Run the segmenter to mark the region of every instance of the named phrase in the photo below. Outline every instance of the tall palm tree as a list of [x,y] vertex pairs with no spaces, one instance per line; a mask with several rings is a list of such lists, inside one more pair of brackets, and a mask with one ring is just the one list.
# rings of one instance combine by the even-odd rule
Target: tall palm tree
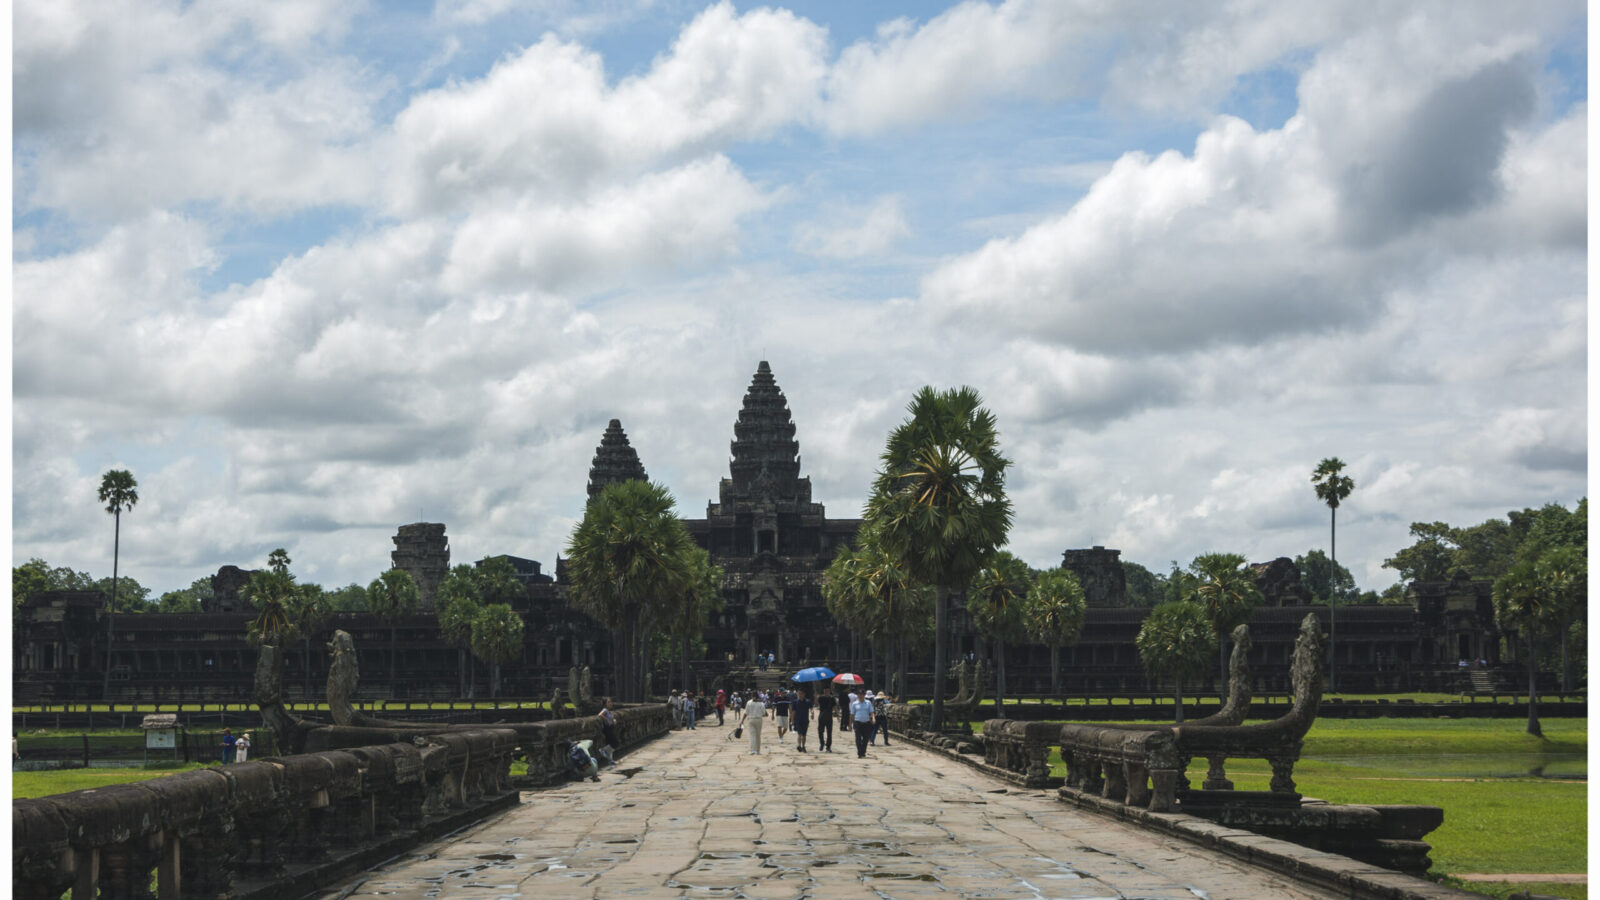
[[942,728],[948,663],[948,609],[951,596],[966,587],[988,558],[1005,543],[1013,512],[1005,492],[1004,475],[1010,461],[1000,454],[995,417],[981,405],[979,394],[970,387],[940,391],[924,386],[907,407],[911,417],[889,434],[867,511],[885,550],[899,560],[916,580],[935,588],[934,688],[929,727],[934,730]]
[[106,511],[114,516],[114,565],[111,596],[108,600],[107,611],[108,642],[102,696],[108,698],[114,646],[114,628],[120,548],[120,515],[122,511],[132,509],[138,502],[137,483],[129,470],[113,469],[103,474],[98,493],[99,500],[106,504]]
[[458,696],[471,696],[467,684],[467,671],[472,624],[483,605],[479,583],[472,566],[463,564],[453,567],[440,584],[435,597],[435,612],[443,638],[458,649]]
[[472,621],[470,640],[473,654],[491,664],[491,697],[498,696],[501,665],[516,661],[522,655],[524,628],[523,620],[506,604],[491,604],[483,607]]
[[412,576],[403,569],[391,568],[374,580],[368,587],[368,608],[381,620],[389,625],[391,635],[390,646],[390,695],[394,696],[397,683],[397,659],[395,646],[398,621],[416,611],[419,601],[419,591]]
[[[885,550],[875,530],[868,528],[861,531],[859,566],[871,599],[871,633],[878,635],[889,649],[898,678],[894,682],[900,693],[904,693],[907,679],[909,654],[913,646],[922,647],[932,635],[932,591],[928,586],[917,583],[899,559]],[[883,685],[891,682],[887,665]]]
[[1517,628],[1526,635],[1528,664],[1528,718],[1526,730],[1529,735],[1543,736],[1537,709],[1537,641],[1539,634],[1559,626],[1573,607],[1584,600],[1587,580],[1585,558],[1581,547],[1563,546],[1547,550],[1535,559],[1523,559],[1514,564],[1494,582],[1493,601],[1497,623],[1502,630]]
[[713,613],[722,608],[723,602],[721,587],[723,572],[722,568],[711,564],[708,552],[699,546],[691,545],[685,549],[685,557],[680,563],[684,581],[671,596],[673,603],[668,612],[672,635],[680,642],[681,685],[692,685],[690,665],[690,647],[692,638],[703,633]]
[[[1330,509],[1330,560],[1337,566],[1336,547],[1336,512],[1341,502],[1350,495],[1355,486],[1352,479],[1341,474],[1346,464],[1337,457],[1330,457],[1320,461],[1311,476],[1317,498],[1327,504]],[[1330,693],[1336,688],[1336,597],[1329,596],[1330,616],[1328,686]]]
[[683,583],[682,561],[693,540],[675,514],[673,497],[663,485],[637,480],[609,484],[587,505],[583,520],[574,528],[567,549],[572,604],[618,634],[617,668],[624,702],[638,702],[643,696],[643,665],[644,640],[664,598],[669,596],[675,585]]
[[310,653],[311,639],[326,626],[334,611],[325,591],[317,584],[299,585],[291,601],[289,614],[303,642],[305,676],[305,695],[308,699],[314,697]]
[[979,633],[993,641],[996,663],[995,713],[997,718],[1005,718],[1004,701],[1006,680],[1005,643],[1025,640],[1026,605],[1031,579],[1027,565],[1008,551],[995,552],[975,576],[967,593],[967,608]]
[[1226,642],[1233,629],[1248,622],[1253,610],[1263,599],[1255,584],[1255,580],[1244,556],[1230,553],[1210,553],[1196,557],[1189,567],[1194,578],[1189,582],[1189,600],[1198,604],[1205,612],[1217,640],[1219,659],[1219,682],[1226,693]]
[[1030,591],[1027,627],[1032,638],[1048,645],[1051,651],[1051,689],[1053,695],[1060,696],[1059,669],[1059,651],[1062,645],[1075,643],[1081,633],[1086,613],[1086,596],[1079,579],[1069,570],[1057,568],[1040,573]]

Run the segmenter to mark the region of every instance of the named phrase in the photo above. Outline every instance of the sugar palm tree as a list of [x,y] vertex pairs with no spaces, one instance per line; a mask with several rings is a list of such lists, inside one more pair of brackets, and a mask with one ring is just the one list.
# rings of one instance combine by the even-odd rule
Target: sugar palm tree
[[1182,601],[1169,601],[1154,608],[1141,627],[1135,642],[1146,671],[1152,680],[1173,679],[1175,694],[1176,722],[1183,722],[1182,691],[1184,679],[1197,677],[1204,672],[1216,642],[1211,624],[1200,604]]
[[326,626],[333,613],[332,605],[325,591],[317,584],[299,584],[292,598],[288,612],[304,644],[305,694],[308,699],[314,696],[311,668],[311,639]]
[[1234,628],[1249,621],[1252,611],[1263,599],[1255,584],[1254,576],[1243,555],[1227,553],[1210,553],[1196,557],[1189,567],[1194,578],[1189,582],[1187,599],[1198,604],[1203,609],[1216,637],[1219,656],[1219,683],[1226,692],[1226,641]]
[[501,665],[513,662],[520,658],[523,646],[524,622],[507,604],[490,604],[482,608],[472,620],[470,641],[473,654],[491,664],[491,697],[498,696]]
[[1040,573],[1034,581],[1027,606],[1028,612],[1027,628],[1033,638],[1049,646],[1051,651],[1051,693],[1060,696],[1059,651],[1061,646],[1075,643],[1081,633],[1086,613],[1086,597],[1078,577],[1069,570],[1057,568]]
[[389,625],[391,635],[390,646],[390,692],[393,697],[397,683],[397,659],[395,646],[398,621],[416,611],[419,601],[419,591],[411,575],[403,569],[391,568],[374,580],[368,587],[368,608],[381,620]]
[[675,513],[673,497],[663,485],[637,480],[609,484],[586,506],[584,518],[574,529],[567,548],[571,604],[617,633],[617,665],[624,702],[642,700],[644,639],[661,607],[676,585],[686,582],[682,568],[687,549],[694,542]]
[[975,576],[967,593],[967,608],[979,633],[993,641],[996,663],[995,716],[1005,718],[1004,701],[1006,680],[1005,643],[1024,640],[1028,591],[1031,585],[1031,578],[1026,563],[1004,550],[994,553]]
[[137,482],[128,470],[113,469],[103,474],[98,493],[99,501],[106,504],[106,511],[114,516],[114,562],[111,597],[107,601],[107,652],[102,695],[109,699],[109,684],[113,658],[115,610],[120,549],[120,515],[122,511],[132,509],[138,501]]
[[471,696],[467,686],[467,672],[472,624],[483,604],[481,591],[472,566],[463,564],[453,567],[440,584],[436,594],[435,611],[442,637],[458,649],[458,696]]
[[[1320,461],[1311,476],[1316,496],[1330,507],[1330,560],[1337,566],[1336,547],[1336,512],[1341,502],[1350,495],[1355,486],[1352,479],[1341,474],[1346,464],[1337,457],[1329,457]],[[1328,688],[1331,693],[1336,685],[1336,598],[1330,596],[1329,647]]]
[[1537,641],[1539,634],[1558,628],[1573,608],[1584,601],[1587,582],[1586,559],[1580,547],[1562,546],[1547,550],[1534,559],[1525,559],[1513,564],[1493,585],[1493,601],[1497,622],[1502,630],[1519,629],[1526,635],[1528,664],[1528,718],[1526,732],[1531,735],[1543,736],[1537,709]]
[[942,728],[948,661],[948,609],[951,595],[965,588],[990,556],[1005,543],[1013,512],[1005,491],[1004,475],[1010,461],[1000,454],[995,417],[981,405],[979,394],[970,387],[940,391],[927,386],[918,391],[907,409],[911,416],[889,435],[867,510],[867,518],[877,530],[884,550],[899,560],[916,580],[935,588],[934,686],[929,728]]

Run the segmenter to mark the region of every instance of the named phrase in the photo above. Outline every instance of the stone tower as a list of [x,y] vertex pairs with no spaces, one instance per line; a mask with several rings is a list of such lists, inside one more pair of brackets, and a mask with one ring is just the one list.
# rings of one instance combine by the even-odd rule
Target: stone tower
[[592,500],[599,495],[606,485],[632,480],[648,481],[648,477],[636,452],[632,447],[618,419],[612,418],[609,423],[598,446],[591,466],[587,488],[588,498]]
[[418,588],[420,611],[431,611],[434,607],[434,600],[439,585],[448,572],[450,556],[444,523],[414,523],[401,526],[393,540],[395,548],[391,555],[393,566],[410,574]]
[[1095,546],[1090,549],[1071,549],[1064,551],[1062,566],[1077,576],[1084,590],[1087,607],[1123,607],[1127,605],[1126,578],[1120,562],[1120,551],[1099,546]]

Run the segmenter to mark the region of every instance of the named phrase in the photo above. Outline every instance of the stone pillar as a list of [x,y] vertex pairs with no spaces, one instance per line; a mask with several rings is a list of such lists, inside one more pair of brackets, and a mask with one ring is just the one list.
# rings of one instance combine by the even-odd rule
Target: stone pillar
[[401,526],[393,539],[396,548],[391,555],[393,566],[408,572],[417,584],[419,595],[419,611],[432,611],[438,586],[448,572],[450,556],[444,523],[414,523]]

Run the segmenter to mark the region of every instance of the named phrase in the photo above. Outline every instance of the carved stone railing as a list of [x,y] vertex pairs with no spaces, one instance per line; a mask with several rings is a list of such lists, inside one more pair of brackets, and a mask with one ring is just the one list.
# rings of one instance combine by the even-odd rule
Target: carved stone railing
[[[564,741],[593,740],[596,747],[604,743],[600,719],[597,715],[515,726],[518,733],[521,749],[528,762],[526,780],[518,782],[531,787],[559,783],[567,778],[567,757],[562,745]],[[671,731],[672,723],[670,709],[666,704],[649,704],[615,709],[618,752],[624,752]]]
[[991,719],[984,723],[982,739],[985,763],[1016,775],[1025,788],[1044,788],[1050,785],[1050,753],[1060,734],[1060,726],[1054,723],[1021,721],[1005,719]]
[[[303,895],[320,884],[381,860],[409,837],[420,839],[430,823],[474,817],[517,802],[509,787],[509,769],[517,738],[508,728],[438,735],[420,744],[395,743],[256,760],[132,783],[13,801],[13,896],[51,900],[70,890],[73,900],[137,898],[214,898]],[[156,894],[148,890],[154,874]]]

